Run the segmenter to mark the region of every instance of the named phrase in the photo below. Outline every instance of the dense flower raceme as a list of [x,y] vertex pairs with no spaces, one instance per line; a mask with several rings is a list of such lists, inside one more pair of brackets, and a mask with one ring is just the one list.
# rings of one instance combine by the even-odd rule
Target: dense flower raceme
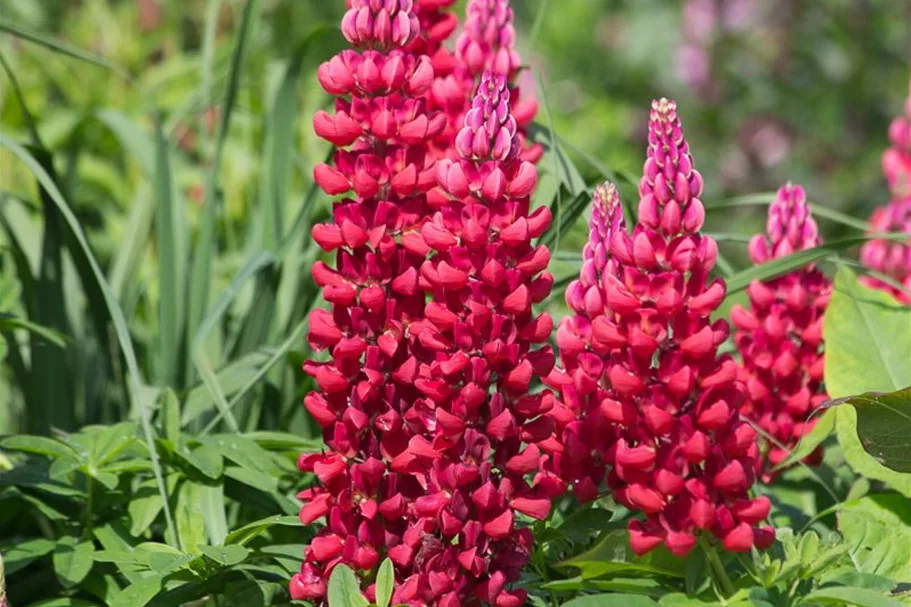
[[[813,265],[766,282],[755,281],[749,286],[750,307],[734,306],[731,316],[735,329],[735,343],[743,358],[740,378],[747,388],[747,398],[741,412],[760,427],[773,439],[766,447],[765,457],[772,466],[779,464],[812,426],[811,415],[827,398],[823,384],[823,316],[832,292],[831,280]],[[803,188],[789,184],[780,188],[768,211],[767,233],[754,236],[749,245],[750,259],[757,265],[822,243]],[[816,462],[821,453],[815,453],[810,460]]]
[[[890,188],[891,199],[889,203],[874,210],[869,222],[875,232],[911,232],[911,95],[906,102],[906,114],[895,118],[889,128],[890,147],[884,153],[882,159],[883,170]],[[904,290],[874,276],[865,276],[861,279],[869,286],[887,291],[903,303],[911,306],[911,251],[911,238],[904,242],[878,239],[867,242],[860,250],[861,261],[868,267],[889,277],[903,286]]]
[[[424,298],[417,271],[425,257],[425,246],[411,247],[427,214],[425,192],[435,185],[435,167],[427,152],[427,142],[441,130],[446,117],[427,111],[422,95],[428,90],[434,76],[429,58],[401,50],[418,36],[417,18],[411,0],[351,0],[341,26],[345,36],[364,51],[345,50],[319,67],[318,78],[327,91],[338,96],[335,113],[318,112],[313,121],[317,134],[338,146],[333,165],[316,166],[314,179],[330,195],[353,192],[353,197],[334,203],[332,223],[315,226],[312,236],[321,247],[336,254],[335,269],[317,261],[311,271],[332,311],[317,310],[311,315],[309,341],[314,350],[328,350],[333,358],[327,362],[308,361],[303,369],[315,378],[319,389],[307,395],[304,405],[322,427],[327,452],[300,456],[299,468],[313,473],[320,483],[299,495],[304,503],[299,517],[306,524],[325,516],[326,524],[306,549],[301,570],[290,582],[292,598],[320,600],[325,594],[329,572],[341,562],[367,572],[377,565],[386,546],[404,545],[405,538],[423,539],[407,515],[425,491],[409,466],[413,458],[429,464],[438,453],[410,424],[424,397],[403,368],[411,359],[410,323],[423,320]],[[398,573],[411,574],[414,558]]]
[[610,245],[614,234],[626,231],[624,216],[615,186],[606,183],[595,188],[589,230],[589,239],[583,250],[583,259],[580,277],[569,284],[565,293],[566,302],[573,314],[562,319],[556,335],[562,368],[555,368],[547,382],[560,390],[562,398],[554,418],[566,422],[559,424],[563,450],[555,459],[555,470],[571,487],[577,498],[583,502],[595,499],[605,475],[606,468],[603,456],[615,442],[617,429],[601,410],[601,402],[607,396],[603,358],[610,350],[593,341],[592,324],[604,320],[606,295],[602,281],[607,273],[617,275],[617,261],[610,256]]
[[[748,490],[753,482],[758,451],[755,431],[738,417],[744,396],[733,358],[717,355],[717,349],[730,333],[725,321],[712,322],[709,317],[725,297],[724,281],[708,279],[717,257],[717,244],[700,233],[705,211],[699,198],[704,184],[693,164],[673,101],[654,101],[650,117],[648,153],[640,186],[638,221],[631,236],[622,229],[611,235],[610,252],[617,266],[602,276],[606,310],[591,323],[592,350],[599,354],[600,362],[609,393],[600,403],[601,414],[619,427],[617,440],[604,456],[611,469],[607,481],[617,501],[647,518],[630,522],[631,545],[637,553],[644,553],[663,543],[673,554],[686,555],[696,544],[699,531],[711,532],[731,551],[742,551],[771,544],[775,534],[769,526],[757,527],[771,508],[767,498],[749,499]],[[600,376],[597,367],[588,373],[592,377]]]

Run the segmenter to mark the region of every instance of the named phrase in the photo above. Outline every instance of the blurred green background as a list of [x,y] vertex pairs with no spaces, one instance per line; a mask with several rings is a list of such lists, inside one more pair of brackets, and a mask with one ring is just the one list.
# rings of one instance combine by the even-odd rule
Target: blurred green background
[[[306,313],[319,302],[309,278],[309,266],[319,253],[308,238],[309,225],[326,217],[331,200],[311,189],[311,170],[329,150],[312,132],[311,115],[330,101],[316,83],[314,68],[344,44],[336,28],[344,0],[116,0],[0,0],[0,49],[5,65],[0,75],[0,132],[14,142],[38,141],[60,191],[76,217],[125,318],[141,378],[124,367],[122,336],[112,330],[113,316],[68,227],[24,164],[6,147],[0,148],[0,311],[57,331],[61,344],[20,329],[6,332],[6,360],[0,385],[0,433],[116,421],[139,408],[154,409],[157,388],[170,385],[180,396],[184,423],[284,429],[313,433],[298,403],[308,384],[298,366],[307,353],[304,335]],[[516,0],[519,48],[530,69],[519,78],[524,89],[538,89],[540,125],[551,128],[589,186],[609,172],[620,176],[625,202],[634,204],[650,99],[665,95],[676,99],[698,168],[706,178],[706,202],[773,190],[788,179],[805,185],[812,201],[863,218],[888,199],[879,164],[888,124],[908,95],[911,48],[911,2],[900,0],[574,0]],[[735,268],[745,267],[744,239],[764,225],[763,207],[724,210],[709,216],[708,230],[724,234],[722,250]],[[580,220],[562,235],[554,271],[558,279],[571,276],[586,230]],[[550,204],[552,156],[545,156],[538,204]],[[206,197],[213,200],[212,241],[202,238]],[[825,238],[837,238],[846,226],[823,222]],[[53,51],[24,37],[55,40]],[[568,187],[557,207],[579,193]],[[11,75],[34,122],[34,134]],[[194,269],[202,255],[212,263]]]

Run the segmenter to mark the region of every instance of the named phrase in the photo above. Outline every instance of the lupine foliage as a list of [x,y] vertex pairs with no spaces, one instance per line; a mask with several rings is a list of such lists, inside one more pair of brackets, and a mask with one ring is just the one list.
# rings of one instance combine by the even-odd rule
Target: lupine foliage
[[[814,606],[832,604],[896,607],[909,601],[911,381],[906,249],[908,225],[911,107],[893,121],[882,166],[891,201],[866,224],[827,207],[832,192],[794,165],[803,184],[726,203],[713,200],[731,167],[705,170],[714,148],[738,152],[719,105],[713,143],[701,138],[699,105],[714,104],[726,88],[712,27],[732,38],[766,31],[751,2],[687,2],[685,40],[710,60],[680,53],[692,85],[703,101],[679,108],[662,98],[632,120],[611,112],[629,133],[596,119],[585,128],[617,150],[643,148],[645,160],[640,181],[580,149],[554,131],[578,98],[578,116],[590,116],[592,99],[578,93],[545,51],[552,18],[580,11],[576,2],[516,27],[536,6],[500,0],[361,0],[285,3],[208,1],[204,21],[155,0],[98,0],[60,20],[65,36],[91,52],[17,25],[47,9],[12,0],[0,16],[0,62],[9,94],[1,98],[0,328],[3,332],[0,421],[14,414],[34,433],[0,436],[0,601],[29,606],[421,606]],[[616,89],[618,57],[640,41],[664,61],[660,37],[622,35],[622,24],[591,21],[566,31],[579,44],[590,30],[604,46],[597,77]],[[739,221],[713,234],[732,206],[767,206],[767,227],[746,244]],[[760,163],[779,147],[781,133],[765,125],[755,133]],[[328,17],[336,23],[302,35],[294,29],[302,6],[308,23]],[[833,220],[867,235],[844,239],[823,222]],[[117,37],[122,10],[141,34]],[[263,45],[279,43],[281,61],[263,62]],[[787,65],[761,88],[771,91],[789,78]],[[84,25],[106,34],[102,42],[80,39]],[[749,254],[754,266],[737,271],[738,255]],[[833,156],[860,153],[853,144],[831,152]],[[857,264],[849,249],[864,242]]]

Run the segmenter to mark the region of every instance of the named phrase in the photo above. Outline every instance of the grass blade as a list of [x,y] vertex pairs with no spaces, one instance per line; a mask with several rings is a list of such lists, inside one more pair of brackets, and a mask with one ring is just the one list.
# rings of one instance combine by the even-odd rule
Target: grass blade
[[6,147],[21,160],[35,177],[57,207],[90,265],[91,271],[103,296],[107,311],[113,324],[117,340],[127,364],[131,398],[135,401],[158,488],[164,502],[164,511],[168,529],[174,534],[173,517],[168,504],[168,497],[161,466],[158,458],[147,404],[141,396],[143,383],[128,328],[116,298],[96,260],[78,220],[50,176],[36,159],[23,147],[0,133],[0,145]]
[[[187,310],[186,336],[191,339],[196,335],[208,303],[211,275],[212,258],[215,249],[216,187],[221,158],[240,86],[240,73],[243,66],[252,28],[252,16],[259,5],[259,0],[247,0],[235,38],[225,97],[221,110],[221,118],[216,137],[215,148],[206,182],[199,238],[195,248],[191,268],[189,298]],[[193,366],[192,361],[187,359],[186,382],[192,381]]]
[[5,72],[10,81],[17,100],[23,113],[26,126],[32,140],[33,145],[43,147],[34,119],[26,104],[22,91],[14,72],[11,68],[2,52],[0,52],[0,64]]
[[90,53],[67,43],[47,36],[18,24],[14,24],[0,17],[0,31],[44,47],[58,53],[87,62],[94,65],[112,70],[113,72],[130,81],[131,77],[125,69],[110,62],[104,58]]
[[159,362],[158,366],[159,380],[162,385],[177,386],[180,334],[180,325],[178,295],[178,284],[179,274],[177,264],[175,241],[175,221],[172,195],[172,184],[168,145],[163,133],[160,116],[156,116],[156,164],[155,197],[157,201],[156,222],[159,280],[159,321],[158,334]]
[[560,235],[566,233],[578,219],[589,205],[591,200],[592,194],[586,190],[576,195],[562,211],[558,208],[554,209],[552,204],[552,212],[555,218],[548,229],[541,237],[540,242],[551,248],[556,250],[559,245],[559,239]]
[[202,322],[192,342],[192,359],[203,381],[215,400],[216,405],[228,424],[231,432],[239,432],[240,429],[235,418],[228,408],[228,404],[214,371],[205,353],[204,347],[206,338],[223,316],[239,291],[249,278],[256,275],[261,269],[274,266],[275,260],[273,255],[263,250],[254,254],[241,269],[234,278]]
[[[706,205],[706,211],[710,212],[732,208],[755,206],[767,206],[777,197],[775,192],[758,193],[735,197],[716,203]],[[863,231],[870,231],[874,228],[867,222],[853,217],[847,214],[820,204],[811,202],[810,206],[813,216],[826,219],[850,227]]]
[[757,280],[765,281],[788,273],[827,258],[837,252],[855,246],[860,245],[871,239],[904,240],[911,238],[911,234],[905,233],[888,233],[856,237],[852,237],[826,243],[816,247],[796,252],[790,255],[767,262],[736,273],[727,280],[727,294],[730,295],[746,288],[752,281]]

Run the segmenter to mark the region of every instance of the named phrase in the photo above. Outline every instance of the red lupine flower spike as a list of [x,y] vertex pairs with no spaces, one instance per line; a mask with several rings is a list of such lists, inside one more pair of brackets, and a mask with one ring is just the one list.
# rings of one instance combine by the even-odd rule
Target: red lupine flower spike
[[[905,115],[894,118],[889,129],[890,147],[883,153],[882,162],[883,170],[890,188],[891,198],[889,203],[874,210],[870,219],[871,233],[911,232],[911,95],[905,103]],[[900,289],[893,284],[871,275],[860,277],[867,286],[887,292],[906,305],[911,305],[911,238],[903,242],[892,240],[874,239],[864,244],[860,252],[860,260],[869,268],[887,276],[904,287]]]
[[[827,399],[822,382],[823,357],[822,320],[832,289],[831,281],[819,270],[811,266],[763,283],[756,281],[749,289],[750,307],[734,306],[731,319],[736,328],[735,341],[743,360],[739,375],[748,392],[741,412],[774,440],[764,442],[763,470],[766,479],[770,478],[770,469],[784,460],[803,435],[812,428],[812,412]],[[767,234],[755,235],[748,246],[753,263],[759,264],[822,244],[803,187],[788,184],[781,187],[769,208]],[[810,464],[819,460],[820,452],[809,457]]]
[[[641,554],[663,543],[673,554],[684,555],[694,547],[697,533],[708,530],[732,550],[747,550],[756,543],[752,519],[731,508],[746,497],[753,480],[758,452],[749,427],[738,419],[744,388],[736,379],[736,363],[728,356],[719,356],[716,350],[729,334],[725,321],[712,322],[710,316],[724,298],[724,280],[708,278],[718,256],[715,241],[700,233],[704,217],[702,176],[695,169],[673,100],[661,99],[653,102],[650,116],[647,157],[639,187],[638,220],[631,236],[621,229],[610,238],[610,257],[616,268],[601,274],[606,306],[604,314],[578,332],[591,331],[593,356],[585,357],[584,368],[594,371],[594,382],[572,378],[575,394],[604,392],[599,412],[613,427],[615,445],[604,452],[603,465],[613,466],[606,481],[618,502],[646,517],[629,525],[632,549]],[[571,334],[559,339],[561,358],[571,357],[580,340]],[[574,445],[587,444],[564,431],[564,458]],[[581,494],[593,498],[598,490],[593,481]],[[591,421],[574,432],[582,435]]]

